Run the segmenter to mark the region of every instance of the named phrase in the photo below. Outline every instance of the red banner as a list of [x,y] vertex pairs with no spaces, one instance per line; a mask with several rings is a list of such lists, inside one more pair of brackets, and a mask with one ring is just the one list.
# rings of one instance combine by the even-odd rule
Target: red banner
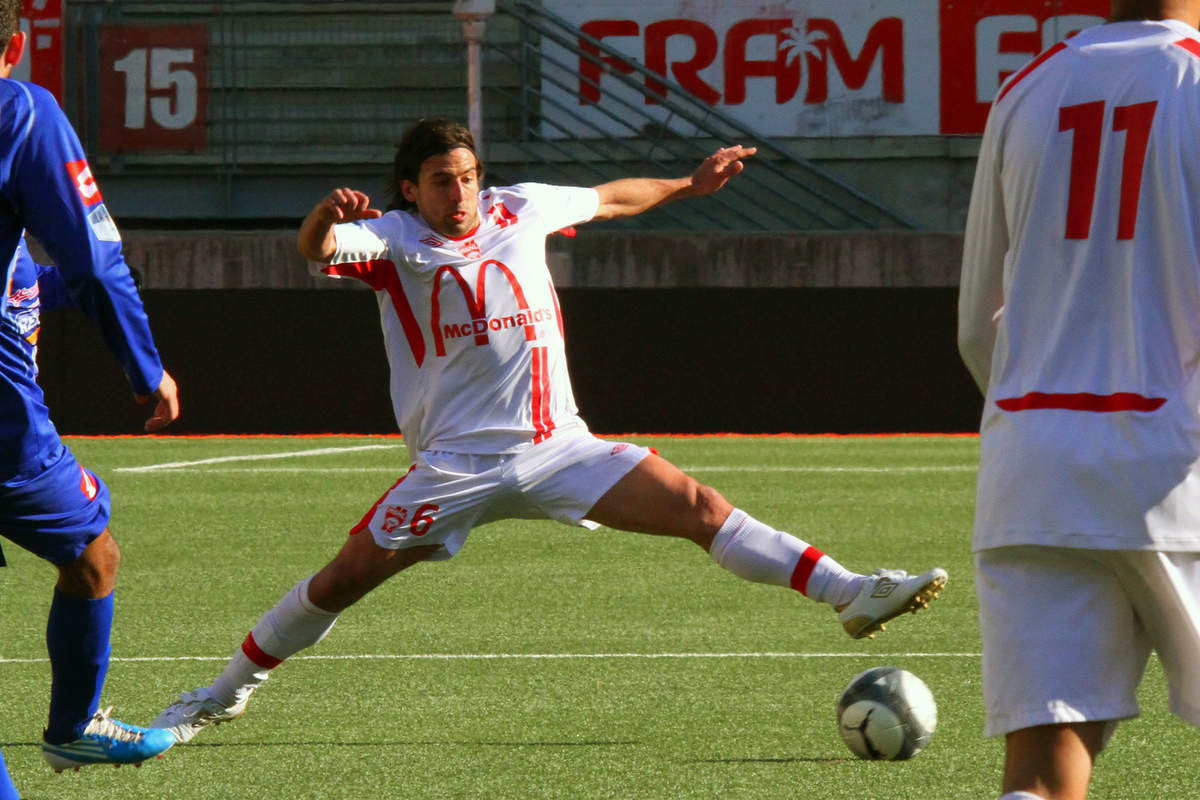
[[11,75],[15,79],[33,82],[49,90],[61,104],[62,100],[63,80],[63,0],[24,0],[19,29],[27,35],[26,53]]
[[1046,48],[1082,29],[1102,22],[1109,12],[1110,0],[941,0],[939,27],[941,60],[940,127],[942,134],[973,134],[983,131],[990,105],[1002,81]]
[[[1110,0],[775,0],[723,0],[719,3],[699,3],[692,0],[603,0],[544,0],[544,6],[581,28],[580,47],[600,61],[568,52],[549,40],[542,41],[544,93],[551,103],[575,108],[573,118],[554,119],[545,125],[545,135],[636,135],[620,108],[633,107],[687,135],[691,130],[660,107],[663,84],[650,77],[635,76],[631,67],[601,53],[591,40],[597,40],[673,82],[704,103],[738,118],[760,134],[779,136],[843,136],[976,134],[983,130],[989,107],[1004,79],[1049,46],[1083,29],[1105,22]],[[647,97],[620,81],[621,72],[651,91]],[[602,104],[618,113],[604,114]]]
[[139,27],[135,26],[103,26],[100,30],[100,89],[102,97],[100,127],[100,148],[106,152],[149,151],[193,151],[205,148],[207,140],[208,72],[208,35],[206,26]]

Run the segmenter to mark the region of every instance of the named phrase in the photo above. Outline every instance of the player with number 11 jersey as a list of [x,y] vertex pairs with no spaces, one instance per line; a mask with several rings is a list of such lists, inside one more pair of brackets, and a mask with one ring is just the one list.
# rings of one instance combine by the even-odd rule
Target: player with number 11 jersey
[[1170,19],[1098,25],[1050,48],[1004,84],[993,107],[982,144],[966,235],[960,303],[960,343],[964,359],[985,395],[975,548],[1020,544],[1168,550],[1200,550],[1200,248],[1197,210],[1184,199],[1200,197],[1200,137],[1200,32],[1186,23]]
[[1083,800],[1094,763],[1120,721],[1139,715],[1137,692],[1153,651],[1159,656],[1173,714],[1200,726],[1200,423],[1200,137],[1200,0],[1113,0],[1111,20],[1054,45],[1006,80],[993,104],[981,146],[965,236],[959,307],[959,345],[964,361],[984,394],[973,548],[982,646],[981,666],[986,735],[1006,738],[1001,800]]

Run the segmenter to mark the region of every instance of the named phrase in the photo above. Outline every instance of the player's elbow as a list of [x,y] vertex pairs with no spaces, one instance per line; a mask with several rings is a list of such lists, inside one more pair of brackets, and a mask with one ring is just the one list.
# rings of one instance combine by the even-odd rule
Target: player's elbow
[[601,221],[613,219],[624,215],[617,204],[611,203],[602,203],[598,208],[596,213],[588,221]]
[[328,262],[332,257],[334,253],[334,248],[330,247],[325,247],[323,243],[315,243],[302,236],[297,239],[297,248],[300,255],[309,261],[316,262]]

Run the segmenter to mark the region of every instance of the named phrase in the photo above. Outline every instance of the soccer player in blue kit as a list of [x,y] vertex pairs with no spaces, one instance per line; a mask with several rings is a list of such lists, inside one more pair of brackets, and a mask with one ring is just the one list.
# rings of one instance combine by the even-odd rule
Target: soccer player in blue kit
[[[0,0],[0,231],[0,262],[7,272],[0,302],[0,535],[56,566],[58,575],[45,635],[52,672],[49,717],[42,744],[44,758],[56,770],[98,763],[139,763],[168,749],[175,741],[169,731],[131,726],[110,718],[98,705],[110,654],[109,638],[119,551],[107,528],[110,511],[109,491],[102,481],[80,465],[58,437],[37,383],[36,348],[43,299],[75,306],[95,322],[109,348],[119,360],[139,403],[155,399],[155,408],[144,429],[157,432],[179,416],[176,382],[162,367],[135,284],[121,254],[120,236],[106,208],[75,133],[50,93],[39,87],[7,78],[24,53],[27,36],[19,31],[20,0]],[[55,267],[38,267],[23,246],[26,230],[35,236],[54,260]],[[16,790],[0,759],[0,800],[16,800]]]

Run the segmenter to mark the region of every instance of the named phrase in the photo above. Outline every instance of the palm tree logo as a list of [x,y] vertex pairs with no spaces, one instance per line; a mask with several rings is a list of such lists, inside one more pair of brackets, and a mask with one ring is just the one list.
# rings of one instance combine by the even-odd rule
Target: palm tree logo
[[822,45],[829,39],[825,31],[805,31],[800,20],[793,20],[793,26],[783,30],[783,38],[778,47],[779,51],[786,53],[785,65],[790,66],[802,56],[807,57],[797,66],[801,71],[801,82],[797,93],[803,101],[807,98],[810,80],[810,66],[815,60],[825,60],[826,49]]

